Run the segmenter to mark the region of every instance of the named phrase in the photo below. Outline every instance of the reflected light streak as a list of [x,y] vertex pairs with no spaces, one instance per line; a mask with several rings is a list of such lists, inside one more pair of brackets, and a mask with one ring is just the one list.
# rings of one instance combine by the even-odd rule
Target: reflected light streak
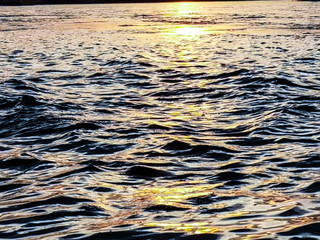
[[183,35],[193,37],[200,35],[207,34],[207,33],[203,28],[190,26],[186,25],[188,26],[183,26],[175,28],[175,34],[179,35]]
[[[293,219],[287,219],[279,218],[277,222],[270,222],[270,219],[263,219],[249,220],[237,219],[237,217],[243,217],[267,212],[274,213],[288,209],[292,209],[297,203],[301,196],[294,197],[277,195],[275,191],[266,192],[263,194],[244,189],[236,191],[223,191],[216,188],[224,184],[204,184],[198,181],[186,182],[182,181],[172,185],[160,186],[158,184],[139,189],[131,195],[113,194],[109,194],[105,197],[97,199],[99,205],[93,204],[92,205],[104,210],[110,214],[110,218],[98,219],[93,223],[88,225],[86,221],[83,222],[85,228],[90,230],[95,229],[109,229],[110,227],[124,225],[136,225],[148,227],[154,227],[161,231],[183,232],[187,234],[213,234],[236,230],[253,229],[260,227],[262,230],[254,233],[248,233],[236,239],[257,239],[280,232],[289,230],[299,226],[314,222],[319,221],[319,215],[315,215]],[[189,199],[200,197],[211,196],[209,195],[222,196],[253,196],[262,200],[268,204],[275,205],[272,209],[241,210],[218,214],[213,214],[204,219],[199,219],[197,212],[188,202]],[[185,220],[177,222],[176,219],[163,221],[142,217],[133,219],[129,216],[139,215],[143,216],[144,209],[156,205],[163,205],[181,207],[185,207],[189,209]],[[124,211],[120,211],[109,203],[116,201],[119,203],[125,200],[129,205],[122,205],[122,207],[135,206]],[[232,221],[242,224],[234,225],[220,225],[219,221],[232,220],[229,218],[236,218]],[[228,204],[220,203],[209,206],[212,209],[227,208]],[[155,216],[159,216],[160,212],[154,212]],[[281,200],[276,198],[281,196]]]
[[198,7],[196,3],[186,2],[181,2],[183,3],[179,3],[177,10],[177,15],[180,17],[189,16],[194,12],[194,8],[195,9]]
[[154,222],[146,224],[147,227],[160,227],[168,230],[172,230],[180,232],[190,232],[194,234],[215,233],[222,230],[221,228],[218,228],[211,226],[206,222],[183,223],[163,223]]
[[184,200],[195,197],[206,196],[213,193],[216,187],[222,185],[220,184],[212,184],[214,185],[199,186],[185,187],[187,186],[173,187],[168,188],[164,187],[158,187],[148,188],[141,190],[137,193],[137,197],[141,199],[146,199],[146,198],[153,201],[153,202],[157,204],[172,205],[180,205]]

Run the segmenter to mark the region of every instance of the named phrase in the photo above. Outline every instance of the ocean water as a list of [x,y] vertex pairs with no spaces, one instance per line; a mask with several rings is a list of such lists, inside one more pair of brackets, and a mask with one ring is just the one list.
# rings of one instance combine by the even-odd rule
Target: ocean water
[[320,239],[320,227],[320,6],[320,2],[259,1],[255,2],[219,2],[36,6],[0,8],[0,239],[132,239],[139,240],[174,239]]

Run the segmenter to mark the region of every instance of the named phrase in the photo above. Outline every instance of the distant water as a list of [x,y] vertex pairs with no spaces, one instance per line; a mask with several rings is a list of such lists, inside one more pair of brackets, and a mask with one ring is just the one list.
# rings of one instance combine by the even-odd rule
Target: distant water
[[139,240],[198,239],[320,239],[320,2],[271,2],[232,2],[37,6],[19,7],[0,7],[0,228],[0,239],[132,239]]

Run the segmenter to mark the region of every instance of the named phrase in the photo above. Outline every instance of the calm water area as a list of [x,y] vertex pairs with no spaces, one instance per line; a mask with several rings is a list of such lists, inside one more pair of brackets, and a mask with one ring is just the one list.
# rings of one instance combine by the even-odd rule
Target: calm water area
[[78,5],[63,5],[0,7],[0,239],[70,239],[185,240],[303,239],[320,240],[320,2],[274,1],[239,2],[211,2]]

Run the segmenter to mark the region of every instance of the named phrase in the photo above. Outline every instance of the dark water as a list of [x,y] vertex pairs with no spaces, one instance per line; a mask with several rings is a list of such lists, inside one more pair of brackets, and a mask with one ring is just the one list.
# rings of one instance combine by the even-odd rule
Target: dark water
[[192,3],[5,7],[0,7],[0,195],[0,238],[5,239],[202,239],[320,239],[320,149],[320,4],[312,2],[214,2],[210,3]]

